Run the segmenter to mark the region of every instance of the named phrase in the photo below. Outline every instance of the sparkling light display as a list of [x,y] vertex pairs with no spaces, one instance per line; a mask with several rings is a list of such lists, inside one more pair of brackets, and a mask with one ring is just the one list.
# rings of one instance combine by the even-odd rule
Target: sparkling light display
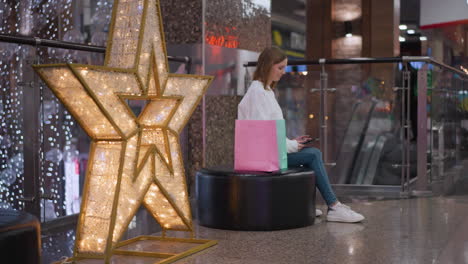
[[[70,181],[66,170],[62,171],[61,166],[66,164],[62,158],[64,153],[72,147],[72,138],[77,136],[73,128],[73,121],[70,114],[61,106],[59,101],[54,97],[50,90],[41,83],[33,89],[40,89],[40,107],[39,111],[40,119],[40,147],[39,151],[40,155],[39,193],[50,198],[41,200],[41,221],[47,221],[59,217],[70,214],[70,207],[67,203],[67,191],[70,192],[69,188],[64,188]],[[72,0],[50,0],[48,1],[35,1],[25,2],[20,11],[26,8],[31,12],[26,26],[21,27],[32,29],[27,35],[33,33],[37,37],[48,39],[53,39],[83,43],[83,38],[77,29],[73,25]],[[76,62],[83,62],[83,53],[54,48],[40,48],[35,51],[34,63],[51,63],[59,61]]]
[[[91,147],[73,260],[92,258],[104,259],[109,264],[113,253],[139,255],[134,252],[124,252],[118,248],[126,243],[117,243],[142,203],[162,227],[164,236],[166,230],[173,230],[193,232],[191,215],[179,138],[179,134],[206,90],[212,78],[207,76],[169,74],[159,4],[156,0],[115,0],[107,51],[104,66],[73,64],[35,65],[36,71],[92,139]],[[132,100],[146,100],[147,104],[140,115],[136,118],[125,101]],[[212,245],[215,241],[187,240],[199,244],[196,251]],[[161,256],[161,254],[144,252],[145,256]],[[175,254],[168,259],[174,260],[184,254]]]
[[[23,155],[24,139],[23,133],[24,129],[23,116],[24,109],[22,104],[24,91],[24,87],[18,84],[23,78],[23,72],[25,65],[22,59],[23,48],[15,44],[0,42],[0,208],[24,210],[25,203],[17,198],[24,197],[24,159]],[[9,34],[20,34],[20,24],[26,19],[17,11],[20,6],[20,2],[13,4],[6,0],[0,0],[0,33]],[[8,21],[15,21],[15,24],[9,24]]]
[[[73,51],[55,48],[46,48],[0,42],[0,203],[0,207],[23,210],[26,204],[24,198],[35,196],[35,201],[40,201],[41,211],[41,220],[45,221],[72,213],[66,202],[67,173],[63,171],[65,159],[61,162],[59,158],[77,146],[75,140],[82,132],[75,126],[70,114],[64,109],[48,88],[35,80],[30,73],[32,63],[53,63],[60,61],[102,64],[104,55],[80,51]],[[32,36],[45,39],[61,40],[84,43],[84,35],[77,29],[85,29],[78,18],[83,10],[74,5],[72,0],[32,0],[20,1],[0,0],[0,30],[1,34]],[[27,176],[36,178],[37,190],[25,190],[26,186],[23,165],[25,159],[24,150],[24,137],[27,130],[38,130],[37,149],[40,168]],[[106,26],[110,19],[113,0],[93,0],[94,6],[93,10],[100,27],[90,31],[91,34],[99,34],[102,40],[104,32],[96,32]],[[25,103],[25,98],[35,98],[31,91],[39,91],[40,109],[32,104]],[[34,124],[30,115],[24,116],[25,111],[39,113],[40,124]],[[86,160],[86,153],[81,153],[80,160]],[[96,42],[95,45],[106,45],[101,42]],[[22,166],[11,166],[14,162]],[[25,161],[31,163],[31,157]],[[76,202],[81,197],[74,197]],[[75,185],[75,193],[79,187]]]

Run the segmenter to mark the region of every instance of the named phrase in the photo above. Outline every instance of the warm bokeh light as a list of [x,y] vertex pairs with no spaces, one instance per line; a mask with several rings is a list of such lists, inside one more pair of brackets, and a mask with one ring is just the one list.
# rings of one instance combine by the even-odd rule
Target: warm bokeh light
[[336,3],[333,4],[333,20],[336,21],[341,22],[348,21],[352,21],[361,17],[362,16],[362,12],[359,1],[347,1],[346,3],[342,2]]

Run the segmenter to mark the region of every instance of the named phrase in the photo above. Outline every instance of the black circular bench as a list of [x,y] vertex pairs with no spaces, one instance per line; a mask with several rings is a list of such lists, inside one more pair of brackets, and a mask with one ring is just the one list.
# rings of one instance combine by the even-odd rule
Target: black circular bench
[[200,225],[214,228],[236,230],[276,230],[294,228],[313,225],[315,217],[315,176],[313,171],[305,168],[296,168],[269,173],[261,172],[243,172],[225,168],[206,168],[197,172],[196,179],[197,217]]
[[14,263],[35,264],[40,263],[41,250],[40,241],[40,224],[37,218],[30,214],[25,212],[7,209],[0,209],[0,254],[2,257],[2,263]]

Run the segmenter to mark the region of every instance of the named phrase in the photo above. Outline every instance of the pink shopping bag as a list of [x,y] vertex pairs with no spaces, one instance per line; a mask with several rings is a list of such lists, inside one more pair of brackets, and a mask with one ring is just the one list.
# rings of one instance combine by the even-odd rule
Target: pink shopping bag
[[246,171],[264,171],[269,172],[287,168],[286,138],[285,133],[285,125],[284,120],[236,120],[235,129],[235,150],[234,169]]

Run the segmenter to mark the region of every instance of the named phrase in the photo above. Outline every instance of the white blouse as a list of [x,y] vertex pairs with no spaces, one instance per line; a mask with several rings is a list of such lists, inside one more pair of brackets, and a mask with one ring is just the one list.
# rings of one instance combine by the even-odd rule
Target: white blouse
[[[277,120],[284,119],[283,114],[279,105],[276,99],[274,92],[267,86],[267,89],[264,89],[263,83],[255,80],[251,84],[247,92],[244,96],[239,104],[238,109],[238,120]],[[287,152],[289,153],[298,152],[298,142],[295,140],[291,140],[286,137],[286,142]]]

